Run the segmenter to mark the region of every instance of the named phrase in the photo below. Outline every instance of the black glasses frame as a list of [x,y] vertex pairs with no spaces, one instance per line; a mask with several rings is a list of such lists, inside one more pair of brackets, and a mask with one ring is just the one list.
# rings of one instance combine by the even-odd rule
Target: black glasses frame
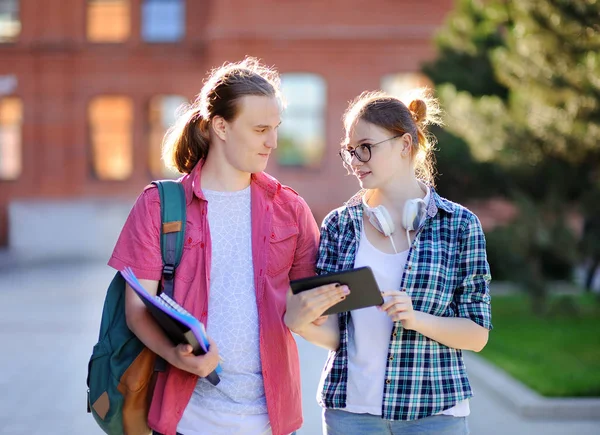
[[[370,161],[372,155],[371,148],[380,144],[403,136],[404,135],[397,135],[381,141],[374,144],[364,143],[359,145],[351,150],[347,149],[343,149],[339,151],[339,155],[343,162],[348,165],[351,165],[352,159],[355,157],[361,162],[365,163]],[[368,151],[368,158],[361,158],[357,151],[358,148],[362,148]]]

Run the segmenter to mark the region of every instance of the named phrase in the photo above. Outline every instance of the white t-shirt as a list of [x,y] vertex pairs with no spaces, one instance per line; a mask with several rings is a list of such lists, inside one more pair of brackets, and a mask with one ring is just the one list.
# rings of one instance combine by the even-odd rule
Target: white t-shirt
[[208,219],[212,248],[212,257],[208,306],[207,334],[217,343],[222,361],[221,382],[215,387],[203,378],[199,379],[193,394],[177,427],[177,431],[186,435],[223,434],[235,434],[262,435],[271,433],[267,411],[260,356],[258,315],[255,291],[252,250],[251,209],[251,192],[249,187],[241,191],[231,192],[203,191],[208,203]]
[[[389,316],[375,307],[369,307],[352,311],[348,329],[349,336],[348,351],[348,377],[346,411],[356,413],[366,413],[374,415],[382,415],[383,396],[388,354],[391,335],[393,328],[393,322]],[[408,255],[408,250],[395,254],[387,254],[371,245],[362,227],[360,243],[356,255],[354,267],[371,266],[380,290],[400,289],[402,276]],[[440,414],[462,417],[470,414],[469,400],[463,400],[451,408],[441,412]]]

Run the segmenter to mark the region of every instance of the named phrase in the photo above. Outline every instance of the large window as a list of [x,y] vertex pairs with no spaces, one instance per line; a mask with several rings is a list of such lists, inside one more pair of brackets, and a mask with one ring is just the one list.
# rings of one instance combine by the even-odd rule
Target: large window
[[175,42],[179,41],[184,37],[185,31],[185,4],[184,0],[144,0],[142,7],[142,37],[145,42]]
[[88,113],[90,136],[92,150],[92,164],[95,175],[102,180],[123,180],[129,177],[132,172],[133,166],[132,132],[133,114],[133,107],[130,98],[119,96],[103,96],[94,98],[89,104]]
[[180,175],[176,171],[168,170],[161,159],[162,143],[165,133],[175,122],[177,109],[188,100],[183,97],[176,95],[161,95],[153,97],[150,101],[149,110],[149,166],[153,177],[161,177],[174,178]]
[[21,29],[21,23],[19,17],[19,0],[0,0],[0,43],[12,42],[17,39]]
[[87,0],[87,37],[91,42],[108,43],[117,43],[126,41],[129,37],[130,33],[130,4],[129,0]]
[[414,89],[428,86],[431,87],[431,82],[423,75],[419,73],[408,72],[406,73],[401,73],[391,74],[383,77],[381,81],[381,89],[389,94],[399,98],[406,103],[409,101],[404,101],[406,96]]
[[23,105],[21,99],[17,97],[4,97],[0,99],[0,180],[14,180],[18,178],[22,171],[22,133]]
[[319,75],[303,73],[289,73],[282,75],[282,90],[288,105],[283,113],[281,126],[279,130],[277,155],[280,165],[289,166],[319,167],[325,147],[325,120],[326,98],[326,83]]

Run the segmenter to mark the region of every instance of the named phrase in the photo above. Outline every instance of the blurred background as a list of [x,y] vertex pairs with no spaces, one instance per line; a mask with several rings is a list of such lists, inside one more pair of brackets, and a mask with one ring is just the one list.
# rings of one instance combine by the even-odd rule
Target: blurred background
[[[486,233],[492,275],[493,323],[489,344],[468,369],[487,363],[532,392],[542,406],[587,409],[583,412],[546,413],[544,418],[531,418],[476,372],[471,427],[473,434],[600,433],[600,283],[600,2],[596,0],[218,0],[0,0],[0,337],[9,357],[0,361],[0,433],[98,433],[91,416],[84,414],[86,363],[97,335],[103,299],[112,272],[105,264],[136,195],[153,179],[177,177],[165,169],[159,157],[162,137],[175,118],[175,108],[196,96],[209,69],[251,55],[280,70],[287,105],[279,135],[279,146],[267,171],[305,197],[318,222],[359,188],[353,177],[347,177],[337,154],[343,131],[341,117],[349,101],[364,90],[382,89],[399,97],[415,86],[432,87],[445,112],[445,127],[432,131],[438,139],[436,187],[441,195],[467,206],[479,216]],[[325,353],[299,339],[301,348],[306,425],[299,434],[320,433],[319,412],[313,396]]]

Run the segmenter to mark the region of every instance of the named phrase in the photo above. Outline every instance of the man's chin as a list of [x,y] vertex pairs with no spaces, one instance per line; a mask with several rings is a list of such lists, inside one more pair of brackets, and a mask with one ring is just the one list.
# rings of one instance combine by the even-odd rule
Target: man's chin
[[262,162],[260,162],[255,165],[254,166],[252,173],[259,173],[265,171],[267,167],[268,159],[267,159]]
[[262,172],[266,170],[266,165],[262,164],[264,165],[253,165],[252,167],[248,166],[243,169],[244,172],[248,172],[249,173],[254,174]]

